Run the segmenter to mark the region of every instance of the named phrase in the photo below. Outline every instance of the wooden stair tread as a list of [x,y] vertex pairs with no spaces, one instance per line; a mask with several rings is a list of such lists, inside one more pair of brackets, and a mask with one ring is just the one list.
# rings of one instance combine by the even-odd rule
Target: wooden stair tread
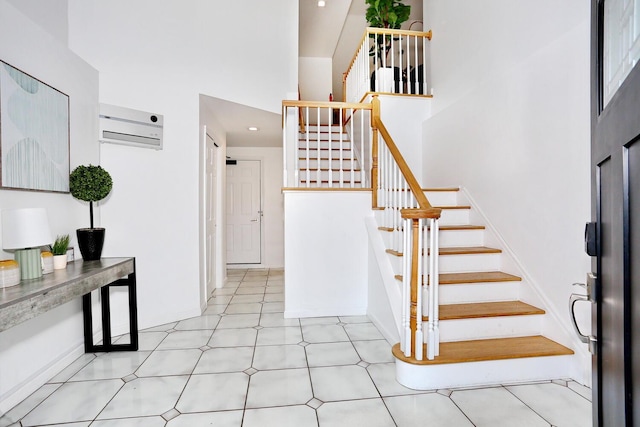
[[471,206],[467,205],[447,205],[445,206],[434,206],[432,207],[444,210],[470,210],[471,208]]
[[487,247],[485,246],[474,246],[470,247],[439,247],[439,255],[453,255],[476,254],[481,254],[502,253],[501,249]]
[[[510,316],[531,315],[536,315],[545,314],[544,310],[520,301],[502,301],[498,302],[467,303],[461,304],[447,304],[439,306],[439,320],[450,320]],[[428,316],[423,316],[424,321],[428,320]]]
[[520,277],[499,271],[491,271],[489,272],[475,272],[453,273],[443,273],[439,274],[439,284],[443,285],[450,284],[473,283],[498,282],[521,281]]
[[420,189],[423,191],[436,192],[456,192],[460,190],[459,187],[441,187],[443,188],[437,187],[439,188],[424,188]]
[[[439,285],[464,284],[470,283],[468,284],[491,282],[501,282],[522,281],[520,277],[499,271],[492,271],[488,272],[475,272],[453,273],[439,273]],[[403,277],[402,275],[396,275],[395,278],[400,281],[402,281]]]
[[[392,351],[395,357],[405,362],[420,365],[431,365],[500,360],[534,357],[557,356],[575,354],[572,350],[560,344],[540,335],[522,337],[490,339],[440,343],[440,355],[433,360],[423,360],[419,361],[405,356],[400,349],[400,344],[394,345]],[[424,354],[427,354],[426,345],[424,345]]]

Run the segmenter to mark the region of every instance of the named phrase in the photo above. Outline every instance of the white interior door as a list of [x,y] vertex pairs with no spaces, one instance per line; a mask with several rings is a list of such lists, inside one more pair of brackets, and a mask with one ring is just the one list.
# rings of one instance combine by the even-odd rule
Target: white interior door
[[236,165],[227,165],[226,193],[227,197],[227,264],[261,264],[261,162],[257,160],[238,160]]
[[207,299],[212,293],[215,287],[216,267],[216,256],[215,245],[217,233],[216,232],[217,220],[216,216],[217,184],[217,148],[212,137],[206,134],[206,161],[205,172],[206,176],[205,203],[206,227],[205,259],[206,271],[205,275],[206,279],[206,293]]

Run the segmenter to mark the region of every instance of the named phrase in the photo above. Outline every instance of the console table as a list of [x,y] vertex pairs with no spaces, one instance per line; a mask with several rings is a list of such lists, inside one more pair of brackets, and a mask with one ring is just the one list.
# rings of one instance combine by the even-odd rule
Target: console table
[[[66,269],[56,270],[37,279],[24,280],[18,285],[0,290],[0,332],[39,315],[81,296],[83,297],[85,352],[134,351],[138,350],[138,338],[135,258],[103,258],[96,261],[87,261],[77,260],[68,264]],[[130,344],[112,344],[111,339],[110,298],[109,288],[123,286],[128,288]],[[102,344],[93,344],[91,291],[98,289],[101,291],[102,327]]]

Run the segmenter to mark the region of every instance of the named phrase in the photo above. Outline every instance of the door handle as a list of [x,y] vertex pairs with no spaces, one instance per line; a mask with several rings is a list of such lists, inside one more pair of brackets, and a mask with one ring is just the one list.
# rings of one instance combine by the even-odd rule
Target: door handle
[[576,302],[595,302],[593,290],[595,287],[596,276],[592,273],[587,274],[587,283],[574,283],[573,286],[579,286],[585,289],[586,294],[579,294],[573,293],[570,295],[569,306],[570,317],[573,328],[581,342],[589,344],[589,351],[593,354],[595,354],[595,345],[597,341],[596,337],[593,335],[586,335],[581,332],[577,323],[574,310]]
[[256,219],[252,219],[252,220],[249,221],[251,222],[257,222],[260,220]]

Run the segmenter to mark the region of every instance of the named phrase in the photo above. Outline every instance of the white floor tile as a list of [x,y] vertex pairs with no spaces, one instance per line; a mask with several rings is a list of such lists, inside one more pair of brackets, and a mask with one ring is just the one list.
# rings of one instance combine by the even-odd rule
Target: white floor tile
[[218,288],[214,290],[213,295],[216,296],[224,296],[233,295],[238,287],[229,287],[227,286],[223,288]]
[[261,294],[257,295],[255,294],[247,295],[243,295],[237,294],[231,298],[230,304],[256,303],[259,303],[263,301],[263,295]]
[[216,315],[201,315],[203,316],[196,317],[178,322],[174,329],[179,330],[214,330],[220,320],[220,316]]
[[226,347],[249,346],[255,346],[257,334],[258,330],[251,328],[242,328],[238,329],[216,329],[208,343],[209,347]]
[[281,284],[277,283],[273,283],[273,285],[271,281],[267,283],[267,287],[265,291],[265,295],[272,294],[278,294],[283,295],[284,293],[284,286]]
[[260,314],[230,314],[221,318],[219,323],[217,329],[240,328],[247,328],[254,327],[259,325]]
[[[165,332],[138,332],[138,351],[150,351],[155,350],[160,343],[169,335]],[[129,334],[125,334],[118,338],[114,343],[130,343]]]
[[356,323],[369,323],[372,321],[365,315],[361,315],[363,316],[339,316],[339,320],[340,322],[349,324]]
[[20,403],[7,412],[5,415],[0,418],[0,427],[7,427],[17,422],[41,403],[63,384],[45,384]]
[[202,351],[198,349],[178,349],[176,350],[160,350],[153,352],[135,373],[139,377],[148,377],[178,375],[187,375],[191,374],[198,361],[202,355]]
[[140,332],[165,332],[172,329],[176,326],[177,322],[171,322],[173,323],[169,323],[149,328],[144,329]]
[[180,396],[189,377],[187,376],[168,376],[164,377],[138,378],[125,384],[124,386],[109,403],[96,419],[109,419],[161,415],[174,407]]
[[385,363],[372,364],[366,368],[374,382],[379,392],[383,397],[392,396],[416,394],[424,394],[425,392],[407,388],[396,381],[396,369],[395,362]]
[[239,410],[237,411],[211,412],[207,413],[189,414],[182,414],[167,423],[165,427],[197,427],[204,426],[227,427],[240,427],[242,423],[243,411]]
[[276,327],[272,328],[263,328],[258,331],[257,344],[255,345],[277,345],[296,344],[302,342],[302,335],[299,327]]
[[[319,422],[319,427],[395,427],[395,424],[386,408],[382,399],[376,399],[354,400],[352,401],[325,403],[317,410]],[[426,425],[416,421],[413,426],[419,426]]]
[[574,391],[582,396],[590,402],[592,401],[592,390],[589,388],[585,386],[574,381],[569,381],[568,383],[568,387]]
[[313,398],[308,370],[306,369],[287,369],[283,370],[261,371],[256,373],[251,376],[247,398],[246,408],[256,408],[304,404]]
[[241,372],[251,367],[254,351],[254,347],[234,347],[232,348],[216,348],[205,351],[199,361],[193,372],[195,374],[235,372]]
[[579,427],[592,425],[591,409],[591,405],[589,401],[567,387],[551,383],[537,384],[514,386],[506,387],[509,391],[552,425],[560,427]]
[[234,298],[247,295],[252,295],[260,297],[264,296],[265,290],[266,282],[263,281],[262,286],[258,286],[257,287],[258,283],[251,283],[250,286],[243,286],[239,287]]
[[256,346],[252,365],[255,369],[262,370],[284,369],[299,368],[307,367],[307,362],[305,354],[305,349],[301,346],[295,345],[263,346]]
[[305,347],[309,367],[316,367],[340,365],[354,365],[361,361],[360,357],[354,348],[351,342],[338,342],[334,343],[323,343],[311,344]]
[[224,312],[227,306],[226,304],[221,304],[223,305],[208,305],[206,309],[203,314],[208,315],[213,315],[225,313]]
[[314,343],[349,341],[349,338],[342,326],[338,325],[304,325],[303,323],[302,331],[305,342]]
[[243,427],[318,427],[316,411],[308,406],[297,406],[293,406],[257,409],[247,409],[244,418]]
[[370,363],[381,363],[394,362],[395,360],[392,353],[391,346],[386,340],[370,340],[368,341],[353,341],[353,345],[363,361]]
[[284,311],[284,303],[282,302],[265,302],[264,304],[263,302],[263,307],[262,312],[265,313],[283,313]]
[[344,366],[330,367],[310,368],[310,373],[314,392],[314,396],[324,402],[355,399],[362,399],[380,397],[379,393],[365,369],[359,366]]
[[110,420],[104,420],[96,421],[91,424],[91,427],[164,427],[166,422],[162,417],[158,416],[152,417],[145,417],[129,418]]
[[69,379],[96,357],[94,353],[85,353],[64,369],[50,380],[49,379],[48,383],[60,383],[68,381]]
[[207,344],[212,335],[212,331],[206,330],[200,330],[198,331],[176,331],[171,333],[162,341],[158,347],[158,350],[171,349],[176,349],[199,348]]
[[176,409],[182,413],[188,413],[243,409],[247,391],[247,385],[249,381],[249,376],[243,373],[224,373],[217,374],[192,375],[176,407]]
[[65,383],[52,394],[22,420],[23,426],[39,426],[45,424],[64,423],[93,420],[104,407],[121,388],[124,383],[118,379],[111,380],[91,381],[72,383]]
[[266,302],[283,302],[285,301],[284,296],[282,293],[268,293],[264,295],[264,299],[262,299]]
[[356,324],[347,324],[344,328],[349,337],[352,341],[367,340],[376,340],[385,339],[382,335],[378,330],[373,323],[358,323]]
[[313,325],[323,325],[332,324],[334,325],[339,323],[339,318],[334,316],[330,316],[326,317],[321,317],[303,318],[299,319],[302,326]]
[[231,303],[233,304],[228,305],[224,313],[231,314],[260,314],[262,309],[262,303],[243,303],[235,304]]
[[450,397],[453,401],[466,415],[476,427],[507,427],[511,426],[542,427],[548,427],[551,425],[505,389],[501,388],[489,388],[470,390],[454,391]]
[[224,305],[229,304],[229,303],[233,297],[234,296],[228,295],[222,295],[218,296],[214,296],[210,298],[207,302],[208,306],[215,305]]
[[278,313],[263,313],[260,318],[260,326],[267,327],[278,327],[291,326],[300,327],[300,320],[296,318],[285,319],[282,314]]
[[[428,420],[429,427],[473,427],[473,425],[462,412],[449,398],[437,393],[422,394],[407,396],[400,396],[384,398],[386,404],[398,427],[412,427],[416,426],[417,420]],[[515,424],[506,424],[515,427],[525,426],[523,424],[513,423]],[[494,409],[487,406],[486,410],[490,411]]]
[[135,352],[122,352],[104,353],[97,357],[70,379],[70,381],[79,381],[94,380],[123,378],[135,372],[151,353],[147,351],[139,351]]

